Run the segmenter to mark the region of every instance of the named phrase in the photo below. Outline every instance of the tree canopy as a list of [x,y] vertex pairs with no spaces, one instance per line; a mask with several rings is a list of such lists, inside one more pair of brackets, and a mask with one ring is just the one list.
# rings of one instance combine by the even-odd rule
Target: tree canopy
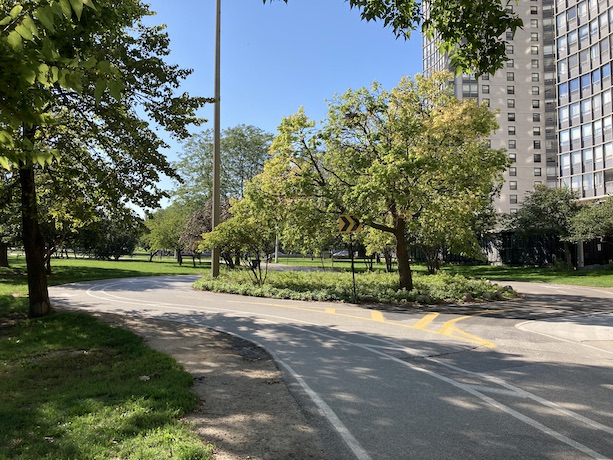
[[[339,214],[352,213],[373,229],[392,234],[395,239],[401,288],[412,289],[412,281],[408,253],[409,246],[422,229],[464,228],[494,191],[508,163],[505,152],[489,148],[485,139],[497,125],[494,114],[485,107],[456,99],[447,85],[449,74],[441,73],[429,78],[418,76],[413,80],[404,77],[396,88],[386,91],[375,83],[371,89],[361,88],[336,97],[330,102],[328,116],[321,129],[301,111],[283,120],[271,148],[273,156],[265,164],[264,172],[253,181],[261,188],[259,196],[276,208],[283,221],[299,221],[305,217],[304,210],[328,215],[328,222],[337,220]],[[460,236],[468,238],[469,232],[462,232]]]
[[604,200],[587,205],[581,206],[577,213],[571,219],[569,235],[568,239],[575,242],[582,241],[589,241],[598,238],[613,237],[613,197],[609,197]]
[[511,219],[510,228],[521,235],[532,236],[553,236],[564,243],[565,256],[567,265],[570,269],[572,265],[570,250],[567,243],[571,232],[571,224],[580,207],[577,201],[577,194],[570,189],[565,187],[553,189],[541,184],[536,186],[533,192],[528,194],[521,207]]
[[[238,198],[242,197],[247,182],[262,170],[264,161],[268,156],[268,149],[272,141],[273,135],[254,126],[241,124],[237,126],[225,129],[221,133],[220,153],[221,157],[221,195],[227,198],[233,197]],[[179,154],[179,160],[174,165],[181,179],[179,183],[173,192],[175,198],[184,202],[197,202],[202,203],[212,196],[213,144],[213,130],[209,129],[191,136],[184,142],[182,150]]]
[[152,14],[147,5],[138,0],[31,0],[27,2],[8,0],[0,3],[0,54],[0,166],[18,172],[21,190],[22,228],[28,271],[31,316],[46,314],[50,309],[42,263],[43,242],[39,229],[36,184],[38,168],[45,166],[49,175],[67,198],[74,192],[85,205],[121,210],[128,201],[143,207],[155,207],[165,194],[157,185],[161,174],[175,177],[175,172],[160,150],[166,145],[154,129],[154,123],[178,140],[188,137],[187,125],[201,123],[195,111],[210,99],[176,93],[181,83],[191,72],[164,61],[169,52],[169,41],[163,26],[145,26],[140,19]]
[[[430,38],[436,37],[441,52],[449,54],[453,67],[459,72],[464,72],[481,74],[492,73],[503,67],[506,57],[506,44],[505,31],[514,32],[524,24],[519,17],[506,8],[506,3],[499,0],[428,0],[424,1],[412,0],[345,0],[351,7],[360,9],[362,20],[373,21],[381,21],[383,25],[391,28],[396,37],[409,38],[412,31],[419,30]],[[262,0],[266,3],[274,0]]]

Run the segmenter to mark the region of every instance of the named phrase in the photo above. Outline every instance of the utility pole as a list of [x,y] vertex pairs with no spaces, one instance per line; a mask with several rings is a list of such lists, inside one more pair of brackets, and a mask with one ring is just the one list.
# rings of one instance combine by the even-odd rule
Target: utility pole
[[[213,231],[219,224],[220,218],[220,166],[221,168],[220,156],[220,61],[221,0],[216,0],[216,25],[215,48],[215,92],[214,96],[215,100],[214,113],[214,141],[213,164],[212,217],[212,227]],[[220,254],[220,249],[214,246],[211,256],[211,261],[212,277],[217,278],[219,274]]]

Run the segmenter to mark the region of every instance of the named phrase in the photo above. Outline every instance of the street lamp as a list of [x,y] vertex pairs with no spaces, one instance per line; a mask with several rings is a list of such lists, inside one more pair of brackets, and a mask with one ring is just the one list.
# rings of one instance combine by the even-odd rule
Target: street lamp
[[[212,227],[213,231],[219,224],[220,218],[220,140],[220,45],[221,13],[221,0],[216,0],[216,24],[215,47],[215,82],[214,97],[215,101],[214,110],[214,141],[213,164],[212,216]],[[211,260],[212,277],[217,278],[219,274],[220,252],[219,248],[215,247],[212,249]]]

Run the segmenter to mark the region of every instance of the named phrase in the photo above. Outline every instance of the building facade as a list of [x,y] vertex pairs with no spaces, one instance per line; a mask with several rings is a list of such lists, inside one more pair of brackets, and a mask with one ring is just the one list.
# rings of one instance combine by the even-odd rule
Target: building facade
[[612,86],[611,74],[613,61],[611,50],[613,46],[613,0],[556,0],[556,42],[557,110],[559,158],[559,183],[576,191],[582,199],[596,199],[613,193],[613,165]]
[[[499,213],[513,213],[519,208],[526,195],[537,184],[572,187],[582,198],[594,198],[613,192],[613,146],[611,142],[611,85],[613,0],[520,0],[506,6],[523,19],[524,28],[507,37],[507,55],[509,59],[505,67],[494,74],[476,78],[471,75],[459,75],[454,78],[456,96],[463,99],[472,98],[496,111],[500,127],[490,138],[492,148],[505,148],[512,162],[506,173],[500,194],[494,203]],[[423,70],[426,75],[449,67],[449,60],[437,51],[435,41],[424,38]]]

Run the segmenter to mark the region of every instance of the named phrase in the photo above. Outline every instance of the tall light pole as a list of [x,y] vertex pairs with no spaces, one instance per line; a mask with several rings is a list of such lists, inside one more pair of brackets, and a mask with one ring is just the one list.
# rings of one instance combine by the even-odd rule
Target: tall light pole
[[[216,0],[216,24],[215,47],[215,92],[214,96],[215,100],[214,113],[214,141],[213,164],[212,216],[212,227],[213,231],[219,224],[220,218],[220,166],[221,168],[220,156],[220,61],[221,0]],[[211,260],[212,277],[215,278],[219,275],[220,252],[219,248],[214,247],[212,251]]]

